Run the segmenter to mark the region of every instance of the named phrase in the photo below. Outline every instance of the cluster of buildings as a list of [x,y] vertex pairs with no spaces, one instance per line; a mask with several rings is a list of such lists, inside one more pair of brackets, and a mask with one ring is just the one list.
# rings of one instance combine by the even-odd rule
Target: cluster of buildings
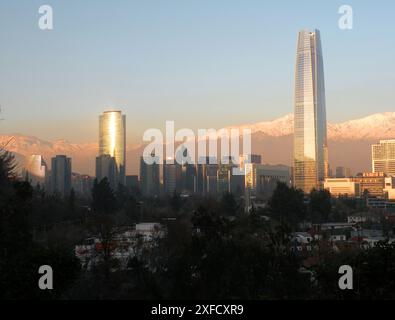
[[155,245],[155,240],[164,236],[166,232],[164,226],[159,223],[140,223],[130,227],[117,228],[113,230],[113,234],[110,239],[105,239],[99,234],[93,237],[85,239],[82,243],[75,246],[75,255],[79,260],[83,268],[89,270],[103,261],[105,253],[118,262],[118,268],[125,270],[128,268],[128,262],[134,257],[140,258],[145,250],[151,250]]
[[[112,188],[116,189],[119,184],[131,187],[138,187],[144,196],[156,196],[176,193],[188,195],[194,194],[214,196],[229,192],[246,197],[247,202],[254,198],[269,198],[278,182],[290,184],[308,194],[313,189],[328,189],[333,196],[366,197],[372,207],[386,208],[395,204],[390,201],[395,199],[395,140],[384,140],[372,146],[372,172],[360,173],[353,177],[349,168],[337,167],[335,177],[329,171],[324,71],[320,32],[300,31],[298,38],[295,72],[294,158],[293,167],[263,165],[261,155],[244,155],[238,161],[208,158],[195,164],[180,164],[170,158],[159,164],[158,160],[149,165],[141,156],[139,176],[126,176],[126,118],[121,111],[105,111],[99,118],[99,151],[96,160],[96,177],[98,181],[107,178]],[[51,159],[51,170],[48,170],[43,158],[39,154],[28,159],[24,174],[33,184],[38,183],[45,185],[50,192],[57,192],[64,196],[68,195],[73,188],[77,194],[90,195],[93,177],[73,173],[71,159],[64,155],[58,155]],[[234,175],[232,170],[237,167],[245,171],[245,175]]]
[[[161,166],[156,163],[147,165],[142,156],[140,162],[140,189],[143,194],[149,196],[157,196],[162,193],[167,194],[180,193],[184,195],[189,195],[196,194],[204,196],[214,196],[221,195],[226,192],[232,193],[239,196],[244,195],[246,189],[250,190],[254,196],[263,198],[270,197],[278,182],[291,183],[291,175],[290,168],[286,166],[274,166],[262,164],[262,160],[260,155],[251,155],[247,156],[242,156],[237,163],[231,159],[225,163],[212,158],[208,158],[195,164],[179,164],[173,161],[167,161]],[[246,175],[237,175],[233,174],[233,169],[245,169]],[[246,163],[244,161],[247,157],[251,159]],[[161,170],[163,179],[161,184]]]
[[324,186],[333,196],[337,197],[344,196],[356,198],[367,197],[368,204],[373,207],[378,208],[395,208],[395,140],[383,140],[379,143],[372,146],[372,172],[368,172],[360,173],[353,177],[350,172],[346,170],[347,174],[333,178],[329,178],[325,179]]
[[[141,156],[140,163],[140,176],[126,176],[126,117],[119,111],[105,111],[99,118],[99,153],[96,159],[96,174],[95,178],[85,175],[76,174],[72,172],[72,159],[64,155],[58,155],[52,158],[50,171],[41,155],[32,155],[27,161],[22,175],[34,185],[39,184],[51,193],[57,193],[64,197],[69,195],[72,189],[79,195],[90,196],[94,179],[100,180],[107,178],[111,187],[116,190],[119,184],[132,188],[138,188],[144,196],[154,197],[167,194],[171,195],[175,193],[186,195],[198,194],[204,196],[215,196],[228,192],[238,195],[243,195],[247,187],[250,191],[252,196],[269,198],[279,181],[289,184],[291,183],[291,175],[290,168],[286,166],[263,165],[261,155],[254,155],[242,156],[237,163],[231,159],[227,161],[219,161],[215,158],[208,157],[202,161],[197,161],[204,164],[190,164],[191,160],[182,164],[168,157],[163,164],[159,164],[159,158],[152,164],[148,164]],[[233,168],[246,169],[247,175],[233,175]]]

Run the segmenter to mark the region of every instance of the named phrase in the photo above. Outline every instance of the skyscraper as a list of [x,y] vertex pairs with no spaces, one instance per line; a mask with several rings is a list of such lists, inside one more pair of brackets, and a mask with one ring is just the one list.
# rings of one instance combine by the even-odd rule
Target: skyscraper
[[218,169],[217,158],[203,157],[199,159],[199,163],[196,167],[196,192],[202,195],[211,196],[215,196],[217,192],[217,175]]
[[115,179],[115,187],[118,183],[125,184],[125,178],[126,146],[126,116],[120,111],[105,111],[99,118],[99,157],[107,155],[115,159],[116,176]]
[[51,159],[51,182],[50,184],[52,193],[58,193],[64,197],[69,195],[71,190],[71,177],[72,173],[71,164],[71,158],[69,158],[64,155],[58,155]]
[[151,164],[147,164],[143,156],[140,159],[140,185],[142,194],[146,196],[158,196],[160,192],[160,176],[159,157],[155,157],[155,162]]
[[372,168],[374,173],[384,173],[390,176],[395,176],[395,140],[383,140],[378,144],[372,145]]
[[182,166],[175,161],[171,158],[168,158],[164,164],[163,167],[163,181],[164,193],[167,194],[173,194],[174,192],[181,193],[182,191]]
[[329,166],[328,161],[327,133],[324,71],[320,34],[317,29],[313,32],[307,31],[301,31],[298,38],[296,64],[295,77],[295,90],[294,157],[294,183],[295,187],[302,190],[307,193],[314,188],[320,188],[324,180],[328,175]]
[[98,182],[102,181],[106,177],[110,185],[113,190],[116,190],[118,181],[118,171],[117,169],[115,157],[113,157],[108,154],[104,154],[97,157],[96,158],[96,178]]
[[23,178],[34,186],[38,185],[39,183],[41,187],[44,187],[47,176],[47,165],[44,159],[41,155],[32,155],[28,157],[27,156],[22,172]]

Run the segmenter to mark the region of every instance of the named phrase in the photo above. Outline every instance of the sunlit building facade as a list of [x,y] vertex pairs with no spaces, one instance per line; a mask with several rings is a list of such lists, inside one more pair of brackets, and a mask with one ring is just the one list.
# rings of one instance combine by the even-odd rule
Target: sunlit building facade
[[24,167],[22,171],[23,178],[34,186],[38,184],[44,188],[47,175],[47,165],[44,159],[41,155],[32,155],[27,157],[24,164]]
[[374,173],[384,173],[390,176],[395,176],[395,140],[383,140],[378,144],[372,145],[372,169]]
[[328,175],[329,166],[328,161],[327,133],[324,70],[320,34],[317,29],[313,32],[307,31],[300,31],[298,39],[295,78],[295,96],[294,149],[294,183],[295,187],[308,193],[315,188],[317,189],[323,187],[323,182]]
[[328,178],[327,180],[326,178],[324,185],[324,189],[328,190],[334,198],[335,197],[339,197],[343,196],[352,197],[360,197],[361,195],[361,183],[355,181],[351,178]]
[[125,185],[126,155],[126,116],[120,111],[105,111],[99,118],[99,157],[107,155],[115,159],[116,174],[115,185],[119,183]]

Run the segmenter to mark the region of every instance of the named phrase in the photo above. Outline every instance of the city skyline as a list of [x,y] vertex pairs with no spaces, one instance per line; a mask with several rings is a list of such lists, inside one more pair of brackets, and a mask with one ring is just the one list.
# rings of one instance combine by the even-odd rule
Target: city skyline
[[[36,136],[51,140],[66,139],[80,143],[95,141],[96,131],[95,115],[110,107],[116,107],[133,116],[128,119],[128,141],[140,143],[143,131],[150,127],[162,128],[170,117],[179,127],[212,127],[217,128],[279,117],[290,112],[292,105],[294,35],[298,30],[312,26],[319,28],[325,37],[325,59],[327,67],[327,101],[330,108],[328,120],[337,122],[371,114],[373,104],[376,112],[390,111],[395,97],[390,85],[393,81],[394,68],[390,62],[395,48],[387,41],[393,22],[393,10],[381,10],[382,6],[372,7],[356,1],[350,2],[356,14],[353,30],[344,31],[338,28],[338,1],[329,1],[324,4],[306,0],[303,7],[290,2],[285,13],[281,4],[251,2],[251,6],[242,6],[234,1],[224,6],[207,3],[211,10],[202,10],[193,3],[187,4],[177,1],[166,4],[141,4],[119,1],[113,6],[88,2],[83,3],[51,1],[54,11],[54,30],[50,32],[39,31],[37,24],[39,1],[30,1],[22,11],[18,3],[0,4],[0,23],[9,26],[7,34],[0,32],[0,39],[9,43],[2,52],[0,84],[1,104],[4,118],[0,130],[2,134],[18,133]],[[93,16],[110,21],[97,31]],[[380,51],[380,59],[369,60],[376,51]],[[27,50],[31,56],[28,62],[21,54]],[[368,47],[365,43],[366,37],[372,40]],[[362,90],[367,85],[371,90]]]

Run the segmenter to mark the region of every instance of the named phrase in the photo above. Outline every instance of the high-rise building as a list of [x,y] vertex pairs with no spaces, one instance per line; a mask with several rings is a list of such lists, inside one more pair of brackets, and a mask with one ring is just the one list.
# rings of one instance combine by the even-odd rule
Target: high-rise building
[[239,169],[239,165],[235,163],[232,157],[229,157],[229,159],[225,159],[218,165],[217,176],[217,195],[220,196],[227,192],[231,193],[235,195],[242,195],[244,192],[244,175],[236,174],[233,169]]
[[290,168],[286,166],[276,165],[278,166],[270,165],[265,165],[253,163],[251,164],[246,164],[245,189],[250,197],[258,197],[268,199],[273,193],[276,188],[278,183],[281,182],[290,185]]
[[93,184],[93,180],[91,176],[87,175],[83,175],[75,173],[72,173],[71,184],[72,182],[72,187],[74,191],[78,196],[86,198],[89,198],[91,195]]
[[174,160],[172,158],[168,158],[164,164],[163,167],[163,181],[164,193],[167,194],[172,194],[176,192],[180,193],[182,188],[182,166],[179,164]]
[[104,154],[97,157],[96,158],[96,178],[98,182],[102,181],[106,177],[110,185],[113,190],[116,190],[118,186],[118,173],[116,163],[116,159],[108,154]]
[[57,193],[64,197],[69,195],[71,190],[71,177],[72,173],[71,164],[71,159],[64,155],[58,155],[51,159],[51,180],[50,185],[52,193]]
[[384,173],[390,176],[395,176],[395,140],[383,140],[378,144],[372,145],[372,169],[374,173]]
[[144,157],[140,157],[140,186],[142,194],[146,196],[158,196],[160,192],[160,176],[159,159],[157,156],[152,164],[148,164],[144,159]]
[[182,192],[189,194],[191,194],[195,193],[196,189],[196,168],[194,164],[186,163],[184,164],[183,164],[181,169],[182,171],[182,179],[181,177],[182,183]]
[[323,59],[322,52],[320,34],[317,29],[313,32],[307,31],[300,31],[298,39],[295,78],[295,100],[294,133],[294,183],[295,187],[308,193],[314,188],[321,188],[324,180],[328,175],[328,159],[327,136],[326,109]]
[[118,186],[118,183],[125,185],[126,155],[126,116],[120,111],[107,111],[99,116],[99,157],[107,155],[115,159],[116,176],[114,185]]
[[336,167],[336,178],[350,178],[352,177],[351,170],[350,168],[344,167]]
[[218,168],[217,159],[213,157],[203,157],[199,159],[199,162],[196,167],[196,192],[202,195],[206,195],[215,196],[217,192],[217,174]]
[[35,186],[38,184],[42,187],[44,187],[46,179],[47,173],[47,165],[44,159],[41,155],[32,155],[28,157],[27,156],[22,172],[23,178],[27,181],[33,186]]

